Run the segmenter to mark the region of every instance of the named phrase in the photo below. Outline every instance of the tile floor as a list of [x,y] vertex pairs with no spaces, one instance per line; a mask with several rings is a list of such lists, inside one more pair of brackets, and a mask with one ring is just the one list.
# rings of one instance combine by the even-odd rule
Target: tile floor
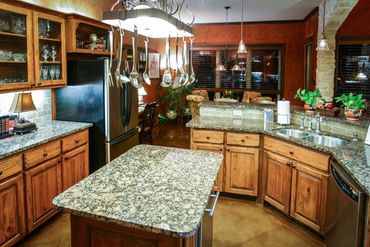
[[[320,238],[275,211],[271,208],[258,205],[253,201],[245,199],[238,199],[225,196],[221,197],[217,206],[214,221],[214,247],[325,247]],[[52,219],[47,223],[35,231],[18,244],[17,246],[28,247],[66,247],[70,246],[70,236],[69,215],[61,213]],[[161,126],[160,131],[160,138],[154,139],[154,144],[159,145],[183,148],[189,148],[189,129],[180,126],[175,124],[166,124]]]

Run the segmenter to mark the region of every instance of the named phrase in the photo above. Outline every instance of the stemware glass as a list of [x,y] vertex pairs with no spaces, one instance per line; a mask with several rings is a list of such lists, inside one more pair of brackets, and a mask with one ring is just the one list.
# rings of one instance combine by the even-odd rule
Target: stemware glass
[[48,67],[46,66],[42,66],[41,68],[42,80],[47,80],[48,78]]
[[60,75],[61,70],[60,72],[60,66],[55,66],[55,79],[58,80],[60,76]]
[[47,44],[43,44],[42,46],[41,44],[41,48],[42,56],[45,62],[46,61],[47,61],[50,55],[50,51],[48,50],[48,46]]
[[26,28],[25,21],[22,17],[16,16],[12,16],[11,21],[12,29],[11,29],[13,33],[22,34],[25,32]]
[[49,71],[50,79],[53,80],[54,80],[55,72],[55,68],[56,67],[52,66],[50,68],[49,66]]
[[39,22],[39,35],[41,38],[45,38],[46,27],[45,22],[44,20],[40,19]]
[[56,47],[57,46],[53,45],[51,47],[50,55],[52,59],[53,62],[55,62],[57,56],[57,52]]
[[52,25],[50,21],[49,20],[45,20],[45,37],[48,38],[51,36],[52,30]]

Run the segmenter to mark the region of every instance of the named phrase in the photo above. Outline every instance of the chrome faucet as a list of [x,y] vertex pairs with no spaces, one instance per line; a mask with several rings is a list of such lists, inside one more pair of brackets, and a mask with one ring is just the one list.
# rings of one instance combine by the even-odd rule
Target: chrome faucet
[[304,129],[304,124],[305,118],[306,117],[302,116],[300,118],[300,125],[299,129]]
[[322,117],[321,117],[319,112],[318,112],[315,117],[316,119],[316,131],[314,132],[319,133],[321,132],[320,127],[321,127]]
[[352,140],[353,142],[357,142],[358,140],[358,134],[359,133],[355,132],[353,134],[353,139]]
[[308,118],[310,119],[307,119],[307,129],[308,131],[312,131],[312,119]]

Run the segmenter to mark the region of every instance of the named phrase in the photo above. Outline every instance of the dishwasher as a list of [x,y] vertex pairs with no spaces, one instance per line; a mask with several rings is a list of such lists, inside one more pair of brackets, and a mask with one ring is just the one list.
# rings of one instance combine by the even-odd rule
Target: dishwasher
[[220,192],[219,191],[215,193],[211,193],[210,198],[208,202],[207,207],[202,218],[201,223],[196,233],[196,247],[212,247],[213,237],[213,218],[218,200]]
[[362,189],[357,184],[340,165],[333,161],[332,161],[329,168],[330,172],[328,187],[328,204],[326,221],[325,242],[327,247],[360,247],[365,245],[365,240],[366,218],[366,195]]

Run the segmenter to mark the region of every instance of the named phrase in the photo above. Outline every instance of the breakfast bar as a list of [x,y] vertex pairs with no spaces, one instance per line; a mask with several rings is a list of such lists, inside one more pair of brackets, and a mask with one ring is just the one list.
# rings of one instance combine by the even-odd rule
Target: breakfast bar
[[222,155],[214,153],[171,148],[145,145],[138,145],[55,198],[53,202],[57,207],[71,214],[72,246],[91,246],[92,241],[100,246],[120,246],[124,243],[137,246],[147,246],[144,244],[156,244],[156,246],[184,246],[184,244],[194,244],[196,240],[195,236],[201,223],[212,189],[214,182],[223,159]]

